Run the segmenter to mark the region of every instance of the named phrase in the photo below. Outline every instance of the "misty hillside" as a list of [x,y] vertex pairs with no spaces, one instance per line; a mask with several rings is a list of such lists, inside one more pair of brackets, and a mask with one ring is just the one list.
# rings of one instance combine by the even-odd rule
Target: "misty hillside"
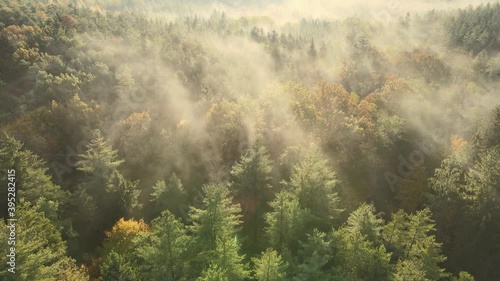
[[149,0],[22,0],[0,2],[0,164],[2,168],[0,199],[1,230],[0,280],[83,280],[276,281],[281,280],[386,281],[500,281],[500,3],[492,1],[413,1],[409,3],[358,0],[350,2],[275,0],[181,0],[177,1]]

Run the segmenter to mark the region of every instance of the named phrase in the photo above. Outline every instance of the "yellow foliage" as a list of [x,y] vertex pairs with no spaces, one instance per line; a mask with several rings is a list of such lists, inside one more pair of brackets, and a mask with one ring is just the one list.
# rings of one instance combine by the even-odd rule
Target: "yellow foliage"
[[[36,60],[39,56],[39,49],[37,48],[28,48],[20,47],[14,52],[13,57],[16,60],[23,60],[32,62]],[[24,44],[19,44],[22,45],[26,45]]]
[[87,104],[81,100],[78,94],[75,94],[71,100],[70,99],[70,104],[73,108],[78,110],[85,114],[90,114],[94,112],[94,109],[93,109]]
[[11,46],[16,47],[21,46],[27,40],[28,36],[31,36],[34,32],[35,34],[35,28],[32,26],[27,26],[23,25],[21,26],[15,25],[11,25],[6,27],[5,27],[2,31],[1,35],[8,41]]
[[450,138],[451,149],[452,147],[453,152],[457,153],[461,153],[467,146],[468,144],[469,143],[460,137],[455,135],[454,135]]
[[128,220],[121,218],[115,224],[110,231],[105,231],[106,238],[104,243],[104,247],[107,252],[112,250],[120,254],[127,253],[129,249],[133,246],[132,241],[136,236],[142,233],[150,231],[150,226],[141,219],[138,221],[132,219]]
[[188,123],[188,121],[184,119],[183,119],[178,123],[177,128],[178,129],[185,127]]
[[145,112],[139,112],[133,113],[124,120],[122,122],[123,125],[130,127],[135,127],[135,126],[143,124],[143,125],[149,123],[151,120],[149,113],[144,111]]

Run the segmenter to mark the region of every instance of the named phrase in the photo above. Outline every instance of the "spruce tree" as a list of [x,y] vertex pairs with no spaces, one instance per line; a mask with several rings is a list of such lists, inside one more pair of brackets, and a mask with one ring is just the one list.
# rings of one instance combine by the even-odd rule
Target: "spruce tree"
[[243,256],[238,253],[240,245],[237,239],[237,231],[241,221],[240,207],[232,202],[232,198],[227,187],[223,185],[208,184],[203,187],[205,197],[203,200],[203,208],[198,208],[192,207],[190,213],[190,219],[192,223],[188,230],[193,234],[193,263],[191,269],[191,273],[205,276],[209,272],[222,272],[231,280],[237,281],[245,278],[250,275],[247,266],[243,261]]
[[263,252],[259,258],[252,258],[254,265],[254,278],[258,281],[284,281],[286,276],[286,263],[284,263],[280,255],[274,250],[269,248],[264,252]]

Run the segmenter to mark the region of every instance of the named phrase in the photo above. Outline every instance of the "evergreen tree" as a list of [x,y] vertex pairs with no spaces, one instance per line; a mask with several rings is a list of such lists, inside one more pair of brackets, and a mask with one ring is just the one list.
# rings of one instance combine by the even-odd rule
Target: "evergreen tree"
[[241,160],[232,167],[231,172],[233,180],[231,185],[236,197],[250,197],[255,200],[262,199],[266,199],[268,193],[271,188],[270,182],[271,180],[270,174],[272,169],[272,162],[267,154],[267,150],[263,146],[249,149],[245,155],[241,157]]
[[395,267],[394,276],[393,280],[396,281],[432,281],[426,277],[426,273],[423,267],[424,267],[421,261],[403,260],[399,260]]
[[79,155],[80,159],[76,165],[79,171],[83,171],[87,175],[89,188],[96,188],[92,186],[98,185],[101,187],[110,181],[115,174],[115,172],[119,166],[124,162],[118,159],[117,151],[112,149],[111,145],[107,143],[99,130],[94,130],[92,139],[89,144],[87,144],[85,153]]
[[467,272],[460,272],[458,277],[455,277],[451,280],[456,281],[475,281],[475,278]]
[[358,231],[353,232],[343,228],[333,233],[334,238],[332,244],[336,251],[334,261],[336,271],[340,273],[348,280],[390,280],[391,272],[390,260],[391,256],[383,245],[378,246],[367,239],[367,236]]
[[187,235],[183,224],[179,221],[168,211],[163,211],[159,217],[152,221],[153,228],[152,232],[139,237],[137,244],[141,245],[137,250],[137,255],[144,261],[137,265],[142,269],[142,276],[144,280],[163,280],[167,281],[182,280],[186,280],[187,272],[187,265],[190,258],[188,250],[190,239]]
[[314,39],[312,39],[311,42],[308,52],[309,57],[313,59],[315,59],[317,57],[317,53],[316,48],[314,43]]
[[340,201],[337,193],[338,181],[334,172],[328,165],[326,160],[321,159],[315,152],[307,155],[293,167],[289,182],[284,182],[286,188],[295,194],[299,201],[300,207],[308,211],[311,215],[307,222],[310,229],[315,228],[325,231],[330,229],[335,219],[337,219],[342,210],[340,208]]
[[174,172],[169,179],[168,184],[164,181],[159,181],[153,186],[153,190],[150,201],[154,204],[152,213],[155,218],[158,215],[163,211],[168,210],[174,214],[178,214],[178,210],[177,206],[182,203],[186,201],[187,193],[182,184],[180,180]]
[[113,251],[107,255],[106,260],[100,269],[102,278],[105,280],[114,281],[134,281],[138,280],[136,270],[136,268],[126,261],[126,259],[121,255]]
[[475,217],[486,222],[492,220],[497,222],[500,217],[500,146],[496,146],[486,150],[480,154],[478,161],[469,169],[466,175],[467,184],[465,188],[465,198],[469,203],[470,208]]
[[[435,231],[434,222],[431,218],[431,214],[428,208],[423,210],[418,211],[413,215],[408,215],[400,211],[394,215],[392,221],[386,225],[384,234],[387,247],[394,250],[395,258],[400,262],[407,260],[415,264],[421,264],[420,268],[425,274],[425,278],[432,280],[439,280],[449,275],[439,266],[447,258],[441,254],[441,244],[437,242],[433,233]],[[401,270],[406,269],[407,263],[401,265]]]
[[254,148],[250,148],[245,155],[242,156],[240,161],[234,165],[231,170],[231,175],[233,180],[231,184],[231,189],[234,194],[235,198],[240,204],[243,209],[245,223],[243,226],[242,234],[246,235],[246,239],[242,247],[250,252],[257,253],[261,245],[260,240],[265,223],[263,219],[263,215],[267,208],[267,202],[271,196],[271,179],[270,175],[272,168],[272,162],[269,157],[265,148],[261,146]]
[[293,280],[314,280],[323,281],[332,280],[333,276],[331,270],[333,253],[330,243],[331,243],[331,238],[327,237],[325,233],[320,232],[315,229],[312,234],[308,234],[307,240],[303,243],[301,243],[301,248],[298,255],[300,257],[301,261],[297,269],[297,277]]
[[283,262],[281,256],[274,250],[268,248],[265,252],[263,252],[259,258],[252,258],[254,265],[254,278],[258,281],[284,281],[286,276],[286,263]]
[[189,229],[193,234],[193,248],[192,253],[195,254],[193,261],[192,274],[199,274],[203,272],[204,279],[208,273],[221,272],[231,280],[237,281],[246,278],[249,274],[247,266],[243,261],[243,256],[238,254],[239,246],[237,239],[237,228],[240,224],[241,210],[239,206],[232,203],[232,199],[229,194],[229,190],[224,185],[205,185],[203,189],[205,196],[202,209],[192,207],[190,213],[190,219],[193,224]]
[[372,242],[376,245],[380,245],[382,238],[382,232],[384,224],[384,220],[380,218],[380,214],[375,214],[375,207],[372,205],[362,204],[358,209],[354,211],[349,215],[345,229],[353,234],[359,233],[364,236],[366,236],[367,240]]
[[[89,280],[84,272],[76,266],[75,261],[66,256],[66,245],[61,236],[59,231],[43,213],[39,212],[29,203],[21,199],[16,208],[17,220],[15,224],[16,239],[14,244],[7,247],[1,247],[2,258],[2,262],[0,266],[0,279],[7,281],[36,280]],[[11,247],[15,248],[16,255],[15,270],[14,274],[8,271],[9,266],[5,259],[10,252]],[[6,243],[10,234],[10,228],[2,220],[1,224],[0,238]]]
[[272,210],[266,214],[266,221],[267,225],[266,230],[266,234],[269,239],[269,244],[281,254],[284,258],[288,258],[288,251],[296,252],[298,247],[298,241],[305,236],[305,230],[304,219],[308,213],[299,207],[299,201],[296,195],[287,191],[281,191],[270,204]]
[[[48,170],[44,161],[39,157],[28,150],[24,150],[22,144],[9,135],[4,134],[0,136],[0,166],[4,172],[13,169],[15,170],[17,197],[22,198],[28,202],[39,211],[43,211],[46,217],[50,219],[58,227],[66,227],[65,231],[70,231],[71,225],[67,222],[63,222],[61,218],[64,214],[64,208],[69,199],[69,193],[63,190],[52,182],[52,178],[48,174]],[[8,177],[3,177],[0,182],[3,186],[7,187]],[[3,188],[0,192],[3,198],[7,198],[7,188]],[[6,209],[2,207],[0,214],[3,217],[7,217],[5,213]]]
[[130,217],[140,209],[143,207],[138,200],[141,190],[138,189],[139,181],[131,181],[126,179],[121,173],[115,171],[115,175],[113,177],[113,181],[107,184],[108,187],[107,190],[113,190],[117,194],[119,198],[117,203],[121,213],[128,217]]
[[[118,159],[118,154],[104,138],[99,130],[95,130],[92,138],[89,144],[87,144],[85,153],[79,154],[80,160],[76,162],[77,169],[84,172],[85,176],[80,187],[83,190],[78,193],[83,196],[79,203],[83,203],[90,201],[98,213],[93,219],[91,225],[80,225],[77,230],[81,234],[79,238],[79,243],[85,245],[91,251],[101,242],[104,237],[100,235],[105,229],[109,229],[122,216],[130,217],[136,208],[140,207],[137,200],[139,193],[137,181],[129,181],[118,171],[118,167],[124,162]],[[87,209],[87,206],[79,206],[77,205],[72,208],[73,218],[80,217],[79,211]]]

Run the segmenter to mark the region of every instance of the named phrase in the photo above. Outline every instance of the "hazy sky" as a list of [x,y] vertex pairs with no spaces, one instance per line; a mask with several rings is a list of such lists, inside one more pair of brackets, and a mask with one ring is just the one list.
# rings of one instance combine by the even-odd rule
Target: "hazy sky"
[[[219,0],[213,1],[191,0],[178,0],[189,7],[189,10],[194,11],[198,14],[211,11],[217,9],[223,10],[234,16],[264,15],[269,16],[278,21],[289,21],[296,20],[306,17],[341,19],[351,16],[365,16],[372,17],[380,21],[390,20],[393,17],[398,17],[409,12],[421,12],[434,9],[441,9],[467,7],[469,5],[478,5],[482,3],[493,2],[496,1],[474,0],[417,0],[411,1],[377,0],[373,1],[365,0],[351,0],[347,1],[323,0],[273,0],[269,1],[259,0]],[[201,12],[198,8],[203,5]]]

